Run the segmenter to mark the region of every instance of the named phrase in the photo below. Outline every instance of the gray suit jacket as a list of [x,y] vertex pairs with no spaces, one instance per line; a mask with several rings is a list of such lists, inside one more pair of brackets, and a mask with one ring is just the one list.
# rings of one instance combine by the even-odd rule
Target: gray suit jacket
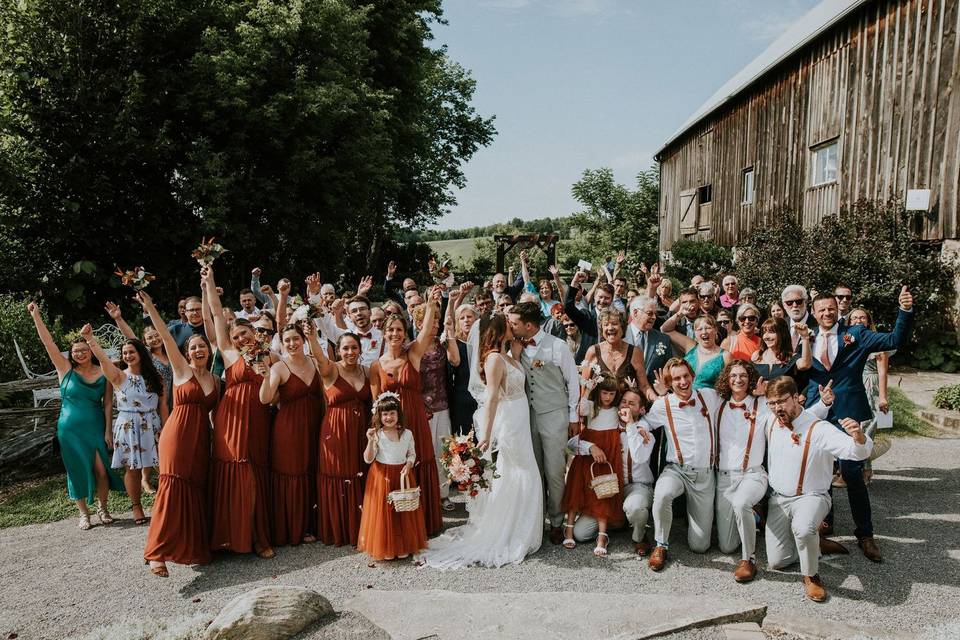
[[[646,372],[649,382],[653,384],[655,377],[655,372],[660,370],[673,355],[673,351],[670,339],[665,333],[652,328],[647,333],[647,343],[643,354]],[[628,329],[625,341],[636,346],[636,339],[631,325]]]

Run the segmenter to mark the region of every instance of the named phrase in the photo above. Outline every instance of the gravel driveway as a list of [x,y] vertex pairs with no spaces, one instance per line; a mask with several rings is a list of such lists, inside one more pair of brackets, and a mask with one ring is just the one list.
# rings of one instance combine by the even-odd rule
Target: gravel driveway
[[[151,576],[141,561],[146,528],[133,526],[128,515],[113,525],[80,532],[74,520],[2,530],[0,540],[0,639],[17,632],[20,638],[62,638],[126,619],[163,618],[215,613],[230,597],[256,586],[274,583],[307,586],[324,594],[336,605],[365,588],[412,591],[442,589],[464,592],[566,591],[671,594],[708,598],[713,594],[768,605],[769,613],[822,617],[891,630],[919,630],[956,621],[960,612],[960,439],[898,438],[891,451],[875,463],[875,478],[871,491],[876,529],[886,561],[874,566],[856,550],[849,537],[840,537],[854,553],[827,558],[820,570],[832,597],[821,606],[805,600],[797,573],[762,571],[754,584],[736,585],[731,576],[735,559],[713,550],[699,556],[685,550],[685,526],[676,519],[671,563],[661,575],[654,574],[634,557],[626,533],[614,534],[608,560],[593,559],[588,544],[569,552],[548,544],[521,565],[497,570],[474,569],[444,573],[402,562],[368,566],[368,559],[350,549],[313,545],[280,549],[276,559],[267,562],[253,557],[219,556],[211,566],[194,568],[171,565],[171,578],[164,580]],[[837,492],[837,527],[842,534],[853,531],[845,494]]]

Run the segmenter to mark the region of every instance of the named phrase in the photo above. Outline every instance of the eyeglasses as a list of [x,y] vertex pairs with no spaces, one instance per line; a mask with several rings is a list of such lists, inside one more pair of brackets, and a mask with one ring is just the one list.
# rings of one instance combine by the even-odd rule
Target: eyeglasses
[[576,327],[576,324],[572,323],[564,323],[562,326],[565,328],[571,328]]
[[731,321],[729,320],[719,320],[718,323],[719,325],[724,326],[731,324]]
[[188,313],[201,313],[201,308],[185,308],[185,312]]
[[276,333],[274,330],[266,328],[260,327],[256,327],[255,329],[257,333],[263,334],[266,335],[273,335]]
[[834,297],[838,300],[849,300],[853,297],[850,295],[845,295],[835,294],[836,295]]
[[805,301],[801,298],[802,299],[796,299],[788,300],[784,301],[784,304],[788,306],[798,306],[803,305]]
[[757,316],[751,316],[742,316],[740,319],[741,322],[757,322],[758,318]]

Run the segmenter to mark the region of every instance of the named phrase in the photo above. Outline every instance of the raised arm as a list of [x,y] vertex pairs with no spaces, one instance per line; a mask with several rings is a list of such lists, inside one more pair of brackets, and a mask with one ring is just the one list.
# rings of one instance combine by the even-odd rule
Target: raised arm
[[583,272],[579,271],[573,277],[570,287],[567,289],[564,306],[564,312],[577,326],[582,333],[595,337],[599,336],[597,324],[592,318],[576,306],[576,295],[580,288],[580,284],[585,276]]
[[529,271],[528,256],[526,250],[522,250],[520,254],[521,274],[525,288],[531,283]]
[[59,378],[62,379],[71,368],[69,360],[61,353],[43,320],[38,306],[32,302],[27,305],[27,309],[35,325],[40,340],[57,372]]
[[113,364],[109,356],[102,348],[93,332],[91,324],[86,324],[80,329],[80,334],[90,348],[95,357],[99,360],[101,369],[104,375],[113,386],[118,387],[122,386],[125,379],[125,373]]
[[429,290],[426,310],[421,329],[416,338],[409,348],[408,354],[414,367],[419,370],[420,359],[428,351],[432,344],[436,331],[435,323],[437,322],[437,315],[439,310],[441,294],[439,287],[433,287]]
[[[454,319],[452,313],[446,313],[444,321],[444,343],[449,364],[454,367],[460,366],[460,354],[456,336]],[[452,301],[447,308],[453,308]]]
[[800,341],[801,353],[796,365],[797,371],[804,371],[810,369],[813,362],[810,329],[806,324],[801,323],[797,325],[797,330]]
[[[219,294],[217,293],[214,275],[212,267],[208,266],[201,270],[201,282],[207,303],[208,301],[216,338],[216,343],[224,359],[224,365],[228,367],[235,363],[240,354],[234,349],[231,341]],[[207,321],[204,317],[205,330],[207,327]]]
[[548,269],[552,276],[558,292],[558,300],[563,301],[566,299],[566,293],[567,287],[560,277],[559,270],[556,265],[550,265]]
[[114,322],[124,337],[131,339],[136,339],[136,336],[132,329],[122,317],[121,310],[115,303],[108,301],[105,305],[105,310]]
[[276,309],[276,320],[278,332],[282,332],[283,327],[287,325],[287,302],[291,287],[290,281],[286,278],[279,280],[278,287],[279,294]]
[[681,350],[685,353],[695,346],[695,341],[691,339],[685,334],[681,332],[677,329],[677,325],[683,313],[678,311],[667,319],[661,327],[660,330],[669,337],[674,346]]
[[619,274],[621,270],[626,257],[625,251],[621,249],[618,252],[615,261],[615,267],[612,276],[610,279],[611,284],[616,278]]
[[312,323],[306,323],[305,333],[306,333],[311,355],[317,364],[318,370],[325,385],[332,384],[336,379],[339,373],[336,363],[330,360],[326,355],[319,341],[316,330]]
[[160,335],[168,358],[174,373],[174,382],[180,384],[187,382],[193,374],[187,361],[182,354],[177,344],[151,298],[145,291],[141,290],[136,294],[136,298],[140,303],[150,318],[153,325]]

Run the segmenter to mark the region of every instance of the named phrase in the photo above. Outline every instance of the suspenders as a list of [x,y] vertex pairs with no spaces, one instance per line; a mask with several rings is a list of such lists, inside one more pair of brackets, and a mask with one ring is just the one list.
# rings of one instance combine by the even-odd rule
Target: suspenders
[[[750,419],[750,427],[748,435],[748,439],[741,468],[742,471],[747,471],[749,464],[749,458],[755,431],[757,415],[758,398],[754,395],[753,400],[753,406]],[[721,405],[718,412],[717,431],[717,457],[719,460],[720,436],[720,431],[722,423],[722,416],[728,401],[724,401]]]
[[814,422],[807,431],[802,456],[796,494],[798,496],[802,495],[804,479],[811,440],[811,436],[818,422]]
[[714,431],[706,404],[701,393],[697,390],[696,395],[702,406],[702,412],[707,422],[710,446],[710,464],[711,468],[716,468],[718,461],[718,457],[714,441]]
[[[677,460],[680,465],[684,465],[684,461],[676,431],[669,399],[669,396],[665,396],[664,402],[668,426],[677,456]],[[710,453],[709,464],[711,468],[715,467],[717,462],[717,453],[715,452],[714,437],[714,430],[709,416],[709,412],[705,411],[707,406],[703,398],[701,393],[697,390],[696,395],[704,411],[704,414],[707,422],[710,446]]]

